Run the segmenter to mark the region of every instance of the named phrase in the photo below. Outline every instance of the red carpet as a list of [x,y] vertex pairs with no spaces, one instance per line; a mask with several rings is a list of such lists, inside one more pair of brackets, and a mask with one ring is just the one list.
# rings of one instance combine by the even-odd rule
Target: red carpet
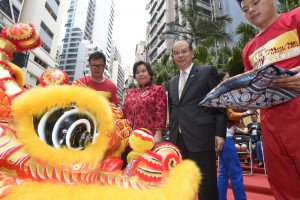
[[[273,200],[275,199],[273,195],[268,182],[267,177],[263,174],[254,173],[252,176],[244,176],[244,182],[247,198],[249,200],[261,200],[259,199],[268,200]],[[234,200],[233,194],[231,189],[231,185],[229,183],[228,193],[227,198],[228,196],[228,200]]]
[[[243,176],[244,180],[244,184],[246,192],[247,200],[275,200],[275,199],[269,185],[267,178],[266,174],[265,176],[264,168],[257,168],[257,161],[253,166],[253,174],[250,176],[246,176],[248,175]],[[230,200],[234,200],[234,198],[230,183],[227,192],[227,199]],[[244,172],[249,171],[251,166],[247,166],[242,163],[241,164]]]
[[[275,199],[270,188],[267,178],[263,172],[263,174],[259,173],[254,173],[250,176],[243,176],[244,178],[244,185],[245,187],[247,200],[275,200]],[[234,197],[231,187],[230,182],[229,185],[227,192],[227,200],[235,200]],[[196,198],[195,196],[195,200],[198,200],[197,196]]]

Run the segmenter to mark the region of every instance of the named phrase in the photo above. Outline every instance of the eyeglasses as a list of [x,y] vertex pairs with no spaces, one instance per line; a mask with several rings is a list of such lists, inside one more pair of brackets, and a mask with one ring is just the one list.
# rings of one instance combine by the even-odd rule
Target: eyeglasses
[[189,49],[185,49],[181,51],[174,51],[173,54],[174,57],[177,57],[181,55],[187,55],[188,52],[192,50]]
[[101,69],[105,68],[105,65],[90,65],[91,68],[96,69]]

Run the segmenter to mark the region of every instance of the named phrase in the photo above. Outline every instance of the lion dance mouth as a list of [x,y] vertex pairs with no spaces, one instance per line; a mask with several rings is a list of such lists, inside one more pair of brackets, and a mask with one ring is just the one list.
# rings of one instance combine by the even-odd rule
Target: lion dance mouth
[[[41,199],[79,199],[147,199],[194,199],[201,178],[199,170],[193,162],[188,160],[183,160],[177,147],[169,143],[164,143],[154,146],[153,136],[149,136],[146,129],[132,130],[128,124],[126,119],[122,119],[122,110],[109,102],[93,90],[85,87],[65,85],[54,85],[26,90],[23,86],[22,73],[18,73],[18,67],[9,62],[12,58],[12,53],[16,51],[22,51],[38,47],[41,42],[32,24],[21,23],[9,27],[3,30],[0,35],[0,199],[18,200]],[[129,165],[124,169],[120,168],[123,163],[120,156],[128,143],[133,150],[130,154]]]

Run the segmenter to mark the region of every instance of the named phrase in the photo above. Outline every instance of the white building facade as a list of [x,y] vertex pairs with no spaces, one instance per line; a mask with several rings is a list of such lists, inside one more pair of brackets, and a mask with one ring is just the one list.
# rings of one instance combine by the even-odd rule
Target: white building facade
[[5,26],[10,25],[13,23],[21,22],[32,23],[36,29],[40,36],[42,40],[42,46],[33,50],[26,52],[22,52],[25,56],[25,61],[24,65],[21,63],[17,63],[22,69],[25,75],[25,83],[34,86],[40,76],[46,69],[58,67],[56,56],[58,48],[58,42],[63,15],[64,10],[66,1],[56,0],[32,0],[28,1],[20,0],[1,0],[0,3],[1,15],[6,17],[1,19],[5,22]]
[[[87,40],[89,41],[92,40],[92,33],[94,25],[95,6],[96,0],[71,0],[69,8],[67,12],[68,16],[67,17],[67,22],[65,26],[65,35],[63,39],[62,48],[60,59],[60,63],[59,65],[61,69],[65,70],[69,77],[71,82],[75,80],[75,71],[77,71],[77,77],[79,76],[78,73],[81,73],[82,77],[83,75],[82,63],[77,63],[77,58],[86,58],[86,52],[79,51],[79,47],[82,41]],[[85,43],[83,43],[80,49],[85,48]]]
[[136,45],[135,56],[135,62],[142,60],[142,61],[146,61],[147,57],[146,59],[146,43],[145,41],[141,41]]
[[[101,50],[105,54],[107,59],[107,64],[110,68],[111,47],[113,26],[114,10],[114,5],[112,0],[70,0],[70,6],[68,10],[68,20],[65,26],[66,30],[64,39],[63,40],[61,56],[60,61],[60,68],[66,71],[69,75],[71,82],[83,76],[82,61],[80,61],[81,58],[85,58],[89,56],[89,54],[81,50],[85,48],[85,45],[90,45],[85,42],[82,43],[83,40],[91,41],[97,45],[97,49]],[[109,78],[110,76],[107,70],[105,76]],[[79,59],[77,63],[77,58]]]

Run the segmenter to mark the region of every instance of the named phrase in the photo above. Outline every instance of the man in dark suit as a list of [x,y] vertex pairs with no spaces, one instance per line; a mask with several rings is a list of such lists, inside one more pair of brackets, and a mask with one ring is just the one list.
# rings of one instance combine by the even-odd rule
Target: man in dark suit
[[226,135],[226,111],[223,109],[216,109],[198,106],[198,103],[219,83],[218,74],[215,68],[211,66],[197,66],[193,65],[194,52],[190,43],[185,40],[176,41],[172,50],[173,60],[181,72],[168,82],[168,90],[169,112],[170,116],[169,120],[170,136],[170,141],[179,147],[184,159],[188,158],[196,162],[200,169],[202,174],[202,182],[198,196],[200,200],[218,200],[216,161],[216,153],[222,149],[224,143],[224,139]]

